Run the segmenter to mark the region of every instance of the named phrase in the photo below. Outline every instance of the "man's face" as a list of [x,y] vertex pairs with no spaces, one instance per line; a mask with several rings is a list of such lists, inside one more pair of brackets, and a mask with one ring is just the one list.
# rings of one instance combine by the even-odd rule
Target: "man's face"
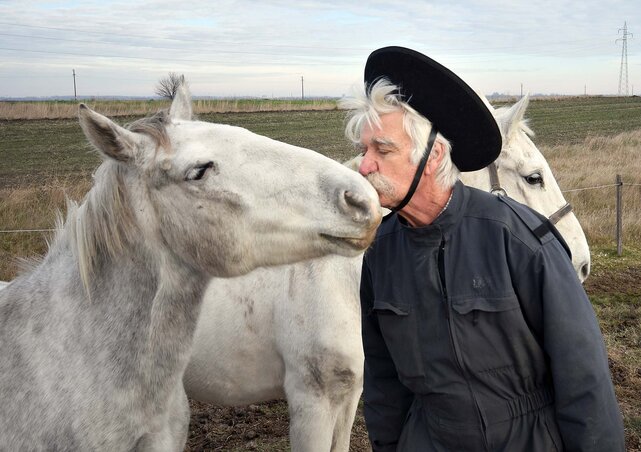
[[370,126],[366,123],[361,131],[360,149],[363,154],[363,159],[359,168],[360,174],[366,177],[378,192],[380,201],[383,207],[391,208],[399,204],[409,189],[417,167],[411,163],[412,142],[409,136],[403,129],[403,111],[396,111],[380,116],[381,124],[380,128]]

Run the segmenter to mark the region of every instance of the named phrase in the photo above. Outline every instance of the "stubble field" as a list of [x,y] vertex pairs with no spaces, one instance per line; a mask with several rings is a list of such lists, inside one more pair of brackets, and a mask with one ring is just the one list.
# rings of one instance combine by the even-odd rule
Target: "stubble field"
[[[576,215],[585,229],[592,252],[592,273],[585,285],[602,327],[609,354],[610,366],[625,421],[628,451],[641,451],[641,187],[633,185],[641,183],[641,98],[580,98],[532,101],[526,114],[535,133],[534,141],[546,156],[563,190],[613,185],[616,173],[623,176],[624,222],[624,254],[617,257],[614,239],[614,187],[567,192],[566,197],[574,206]],[[46,253],[47,232],[8,232],[4,231],[51,229],[54,224],[56,209],[64,210],[66,196],[79,200],[90,187],[91,173],[101,161],[86,143],[76,119],[0,120],[0,232],[0,280],[11,280],[19,271],[18,259]],[[186,450],[288,450],[286,405],[281,401],[247,407],[223,408],[193,402],[189,444]],[[336,110],[315,111],[207,113],[199,115],[202,120],[238,125],[267,136],[293,144],[311,148],[339,161],[352,157],[353,150],[343,137],[343,112]],[[353,431],[352,451],[368,450],[365,430],[360,414]],[[138,117],[124,115],[116,119],[121,125]]]

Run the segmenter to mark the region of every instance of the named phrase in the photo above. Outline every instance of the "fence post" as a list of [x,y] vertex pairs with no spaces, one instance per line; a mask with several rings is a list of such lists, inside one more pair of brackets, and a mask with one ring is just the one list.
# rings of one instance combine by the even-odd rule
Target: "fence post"
[[623,208],[622,201],[622,192],[623,182],[621,176],[617,174],[616,177],[616,231],[617,251],[617,255],[620,256],[622,255],[622,212]]

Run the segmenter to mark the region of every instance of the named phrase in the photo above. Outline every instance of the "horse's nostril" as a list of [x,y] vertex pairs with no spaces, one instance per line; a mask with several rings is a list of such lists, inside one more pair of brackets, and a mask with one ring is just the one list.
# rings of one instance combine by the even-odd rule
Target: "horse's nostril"
[[582,278],[582,282],[586,280],[589,275],[590,271],[590,267],[589,263],[585,263],[587,264],[582,265],[580,271]]
[[349,190],[346,190],[343,194],[340,203],[342,209],[345,213],[352,214],[354,221],[365,221],[369,218],[370,210],[369,204],[364,196],[360,195]]

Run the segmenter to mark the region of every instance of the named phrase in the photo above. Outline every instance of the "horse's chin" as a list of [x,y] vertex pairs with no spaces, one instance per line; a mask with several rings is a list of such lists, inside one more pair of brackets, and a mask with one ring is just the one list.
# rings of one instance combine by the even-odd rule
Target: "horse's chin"
[[322,233],[320,235],[324,240],[328,242],[337,249],[337,253],[352,256],[362,252],[370,245],[374,238],[375,234],[375,229],[373,232],[368,234],[364,237],[346,237],[338,236]]

